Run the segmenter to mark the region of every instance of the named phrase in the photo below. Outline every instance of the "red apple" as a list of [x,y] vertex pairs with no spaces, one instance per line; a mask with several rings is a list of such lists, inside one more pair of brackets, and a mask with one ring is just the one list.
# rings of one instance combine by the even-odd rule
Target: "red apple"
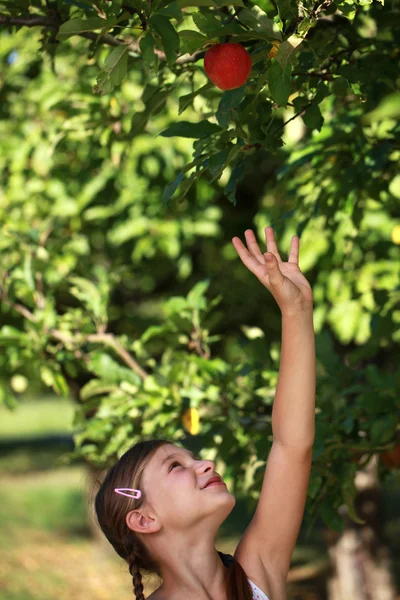
[[228,90],[241,87],[247,80],[252,68],[252,60],[250,55],[245,48],[238,43],[219,43],[214,45],[209,48],[204,57],[204,65],[205,71],[210,80],[219,88],[223,90]]

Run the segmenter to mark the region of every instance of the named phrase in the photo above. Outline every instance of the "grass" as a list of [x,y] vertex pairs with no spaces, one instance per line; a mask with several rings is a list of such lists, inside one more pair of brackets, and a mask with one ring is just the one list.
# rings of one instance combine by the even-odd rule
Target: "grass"
[[57,467],[60,456],[72,450],[71,444],[66,443],[33,443],[29,450],[23,447],[10,449],[7,443],[18,439],[38,438],[53,434],[69,434],[73,432],[73,421],[75,406],[72,399],[59,397],[55,395],[50,395],[36,400],[30,397],[26,397],[21,400],[19,405],[15,410],[11,411],[4,406],[0,406],[0,473],[28,473],[32,471],[43,471]]
[[85,485],[82,467],[70,467],[72,468],[48,471],[42,474],[34,474],[30,476],[14,477],[1,477],[2,489],[0,493],[0,529],[7,534],[0,538],[0,548],[7,545],[4,537],[14,537],[19,531],[38,530],[45,532],[56,532],[60,536],[88,535],[86,523],[86,508],[82,491]]
[[54,396],[49,396],[42,399],[36,399],[26,398],[21,401],[19,406],[12,411],[0,404],[0,439],[48,434],[49,433],[71,433],[73,430],[72,426],[74,411],[74,404],[71,399]]

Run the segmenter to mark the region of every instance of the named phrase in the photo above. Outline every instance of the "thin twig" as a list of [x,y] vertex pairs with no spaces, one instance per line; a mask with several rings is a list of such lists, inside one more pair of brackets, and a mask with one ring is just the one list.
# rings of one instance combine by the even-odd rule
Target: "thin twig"
[[308,72],[307,72],[293,72],[292,75],[295,76],[315,76],[321,78],[319,79],[332,80],[333,78],[333,74],[329,73]]
[[[62,23],[48,17],[8,17],[0,16],[0,25],[8,25],[25,26],[29,27],[38,26],[46,27],[52,29],[58,29]],[[129,45],[129,53],[133,53],[142,55],[138,39],[133,41],[116,38],[111,35],[106,34],[98,39],[98,35],[93,32],[83,32],[78,36],[94,41],[98,40],[98,43],[103,43],[112,46]],[[195,62],[204,57],[206,50],[199,50],[192,54],[187,53],[177,58],[174,65],[182,65]],[[164,51],[154,48],[154,52],[162,61],[166,61],[166,56]]]
[[308,104],[301,110],[288,120],[276,129],[273,133],[274,136],[279,130],[283,128],[290,122],[296,118],[300,115],[308,108],[312,105],[312,102],[311,102]]

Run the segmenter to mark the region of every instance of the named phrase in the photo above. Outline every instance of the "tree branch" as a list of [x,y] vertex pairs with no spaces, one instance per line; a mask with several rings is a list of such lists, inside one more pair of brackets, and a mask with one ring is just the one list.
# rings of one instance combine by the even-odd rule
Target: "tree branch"
[[[189,54],[185,54],[177,58],[174,64],[177,65],[183,65],[188,63],[195,62],[204,56],[206,50],[200,50],[191,55]],[[99,39],[99,43],[102,42],[109,45],[116,46],[126,44],[126,41],[124,41],[106,34]],[[138,39],[128,43],[129,47],[129,53],[132,53],[142,55]],[[81,36],[94,41],[97,40],[97,34],[90,32],[87,32],[80,34]],[[164,51],[154,48],[154,52],[162,61],[166,61],[166,56]]]
[[[57,30],[62,23],[49,17],[38,16],[26,17],[6,17],[0,15],[0,25],[11,25],[32,27],[39,26]],[[97,42],[112,46],[119,46],[125,44],[129,44],[129,54],[133,53],[141,55],[141,52],[138,40],[129,41],[116,38],[108,34],[104,34]],[[194,62],[204,57],[206,50],[201,50],[191,54],[187,53],[177,58],[174,65],[182,65]],[[79,34],[79,36],[96,42],[98,34],[91,32],[86,32]],[[164,51],[155,48],[154,52],[162,61],[166,61],[166,56]]]
[[[114,349],[123,361],[144,380],[149,376],[148,374],[127,351],[115,336],[109,333],[100,333],[84,335],[79,335],[73,336],[67,332],[56,329],[50,329],[48,332],[53,338],[59,340],[65,345],[71,343],[78,345],[85,343],[102,343]],[[29,321],[35,323],[38,321],[37,317],[27,308],[20,304],[15,304],[6,299],[3,294],[2,300],[5,304],[20,314]]]
[[29,27],[38,26],[45,26],[43,27],[58,29],[60,23],[50,17],[39,16],[21,17],[14,17],[4,16],[0,15],[0,24],[9,25],[25,26]]

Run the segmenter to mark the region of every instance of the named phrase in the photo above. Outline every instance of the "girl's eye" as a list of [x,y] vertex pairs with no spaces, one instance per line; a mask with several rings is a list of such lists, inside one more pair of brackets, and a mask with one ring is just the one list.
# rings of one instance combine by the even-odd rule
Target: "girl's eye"
[[[180,465],[181,467],[181,463],[174,461],[169,468],[168,472],[170,472],[170,471],[174,469],[172,468],[176,465]],[[194,457],[196,461],[200,461],[202,460],[200,456],[195,455]]]

